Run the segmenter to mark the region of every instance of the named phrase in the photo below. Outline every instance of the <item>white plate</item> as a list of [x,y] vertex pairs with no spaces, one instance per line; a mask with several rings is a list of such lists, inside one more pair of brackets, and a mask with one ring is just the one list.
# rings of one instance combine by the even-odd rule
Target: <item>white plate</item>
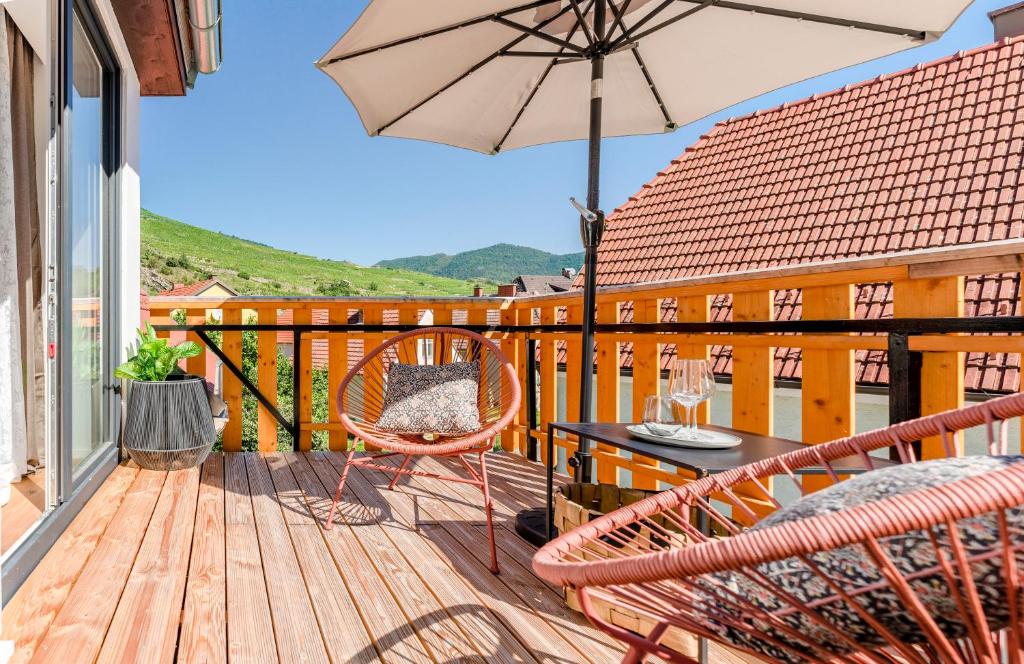
[[695,440],[684,438],[680,436],[660,436],[650,433],[643,424],[633,424],[626,427],[629,432],[636,437],[649,442],[680,447],[699,449],[728,449],[739,445],[743,440],[736,436],[713,430],[699,429],[698,434],[699,438]]

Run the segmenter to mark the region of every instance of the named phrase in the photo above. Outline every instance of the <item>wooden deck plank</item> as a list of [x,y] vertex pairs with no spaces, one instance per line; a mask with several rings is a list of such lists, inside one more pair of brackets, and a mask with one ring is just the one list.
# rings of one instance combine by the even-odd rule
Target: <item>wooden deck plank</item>
[[487,661],[513,663],[536,661],[530,653],[503,624],[481,605],[479,597],[453,568],[447,559],[442,557],[425,542],[415,523],[406,520],[395,503],[408,497],[392,491],[383,491],[371,485],[355,467],[349,474],[346,491],[350,490],[365,505],[379,510],[385,517],[380,520],[379,527],[390,542],[390,546],[402,552],[413,570],[422,578],[425,586],[478,651]]
[[280,659],[284,662],[328,663],[328,658],[305,584],[265,460],[258,454],[246,454],[245,457],[261,554],[263,559],[272,562],[272,570],[265,570],[267,590]]
[[[433,662],[424,646],[397,603],[388,586],[367,561],[365,553],[352,530],[346,523],[336,524],[330,531],[322,531],[330,553],[352,596],[382,660],[399,664],[410,662]],[[327,489],[308,463],[300,463],[291,465],[297,481],[314,518],[323,523],[330,507],[334,488]],[[365,508],[351,498],[338,508],[354,521],[358,521],[358,514],[366,518]]]
[[277,649],[264,574],[264,567],[256,531],[244,454],[236,453],[225,456],[225,511],[227,643],[229,662],[261,664],[278,661]]
[[116,514],[97,545],[31,661],[64,664],[69,662],[94,661],[100,650],[108,627],[115,611],[168,473],[140,470],[122,502]]
[[136,466],[119,465],[65,531],[22,586],[3,609],[3,640],[14,640],[15,650],[10,664],[23,664],[31,659],[48,628],[63,605],[72,588],[139,473]]
[[[609,637],[597,631],[580,615],[567,607],[562,596],[547,585],[505,551],[505,542],[517,537],[505,528],[495,528],[501,571],[500,577],[520,598],[525,604],[567,636],[567,641],[585,661],[617,661],[623,655],[620,646]],[[483,522],[482,509],[471,505],[469,494],[458,500],[446,500],[441,497],[460,493],[463,488],[478,492],[474,487],[420,477],[412,477],[402,490],[414,490],[420,509],[443,527],[473,556],[482,562],[489,563],[489,556],[485,542],[478,539],[481,532],[473,524]],[[334,463],[339,463],[341,458],[333,454],[324,454]],[[381,475],[379,481],[383,482],[385,476]]]
[[173,662],[194,529],[199,482],[199,468],[193,468],[168,474],[147,530],[103,644],[98,660],[102,664]]
[[[363,547],[368,563],[373,565],[387,585],[412,626],[438,662],[457,661],[484,661],[470,640],[456,625],[414,568],[419,561],[410,562],[405,552],[392,545],[378,523],[387,518],[387,505],[362,505],[367,508],[367,515],[377,515],[377,518],[361,518],[358,524],[348,523]],[[309,463],[325,487],[336,485],[339,477],[333,465],[318,456],[304,456],[303,460]],[[354,500],[352,492],[345,491],[348,498]],[[343,514],[347,521],[349,515]]]
[[298,560],[328,654],[333,662],[357,662],[377,658],[377,652],[353,598],[326,545],[318,523],[306,504],[290,464],[297,462],[297,455],[272,454],[266,457],[278,497],[286,516],[286,520]]
[[179,644],[178,664],[222,664],[227,661],[226,590],[225,580],[224,459],[222,455],[210,455],[204,464],[201,475],[192,546]]
[[[488,456],[498,515],[496,531],[502,574],[491,575],[480,493],[476,487],[424,478],[404,478],[397,491],[385,491],[390,476],[368,469],[353,469],[341,510],[344,520],[329,532],[321,528],[344,460],[335,452],[212,455],[202,469],[166,474],[119,466],[6,608],[6,635],[20,643],[15,661],[68,662],[277,662],[434,662],[491,661],[512,664],[619,661],[624,649],[565,606],[560,591],[535,578],[530,568],[534,549],[511,532],[511,515],[523,506],[541,503],[544,481],[524,459],[498,454]],[[417,462],[423,470],[461,470],[453,460],[424,459]],[[737,664],[745,658],[713,646],[711,662]]]

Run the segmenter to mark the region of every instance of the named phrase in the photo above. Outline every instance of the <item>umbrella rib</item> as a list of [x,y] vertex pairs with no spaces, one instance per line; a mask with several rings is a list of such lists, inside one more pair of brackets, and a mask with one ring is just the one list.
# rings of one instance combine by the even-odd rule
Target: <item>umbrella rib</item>
[[535,0],[497,13],[480,16],[458,23],[434,29],[363,49],[347,54],[335,57],[323,63],[317,63],[320,68],[339,62],[399,46],[423,39],[483,23],[492,21],[497,17],[502,17],[552,4],[561,0]]
[[[921,30],[874,23],[850,19],[809,13],[725,0],[715,0],[712,4],[720,8],[748,12],[842,27],[848,27],[868,31],[907,37],[920,41],[926,39],[927,33]],[[620,37],[613,46],[617,45],[621,42],[630,39],[639,39],[672,23],[677,19],[670,19],[638,35],[634,36],[627,33]],[[673,0],[695,4],[703,0]]]
[[[650,12],[641,18],[632,28],[628,29],[623,25],[622,34],[616,39],[609,44],[609,50],[613,50],[630,39],[631,33],[647,23],[663,11],[676,2],[676,0],[664,0],[661,4],[656,7]],[[610,32],[608,37],[611,37]]]
[[[441,94],[468,77],[481,68],[498,57],[505,52],[527,39],[530,35],[522,34],[507,44],[502,48],[492,53],[472,66],[468,70],[388,122],[376,130],[376,135],[380,135],[384,131]],[[567,13],[571,8],[564,7],[553,15],[537,25],[538,29],[543,28]]]
[[617,48],[628,42],[639,42],[639,40],[672,24],[688,17],[712,5],[718,5],[718,0],[693,0],[696,2],[700,1],[699,5],[681,13],[637,34],[633,33],[641,24],[634,25],[632,29],[626,28],[623,23],[623,34],[612,43],[612,48]]
[[495,22],[549,42],[562,48],[566,48],[581,53],[585,50],[579,46],[545,33],[540,30],[528,27],[500,16],[492,18]]
[[[610,27],[607,32],[607,39],[611,40],[613,37],[614,31],[620,26],[632,0],[625,0],[620,11],[616,12],[613,8],[613,11],[616,15]],[[625,27],[623,25],[623,31],[625,31]]]
[[[558,62],[559,53],[555,59],[551,60],[519,110],[511,123],[502,137],[494,147],[494,153],[498,153],[529,105],[530,104],[545,81],[551,70]],[[566,38],[570,40],[575,36],[576,30],[582,26],[586,27],[584,23],[580,22],[570,30]],[[583,14],[590,11],[596,0],[591,0]]]
[[[596,42],[593,33],[590,28],[585,19],[585,12],[580,9],[579,4],[579,0],[569,0],[570,3],[577,18],[577,26],[582,29],[589,45],[593,46]],[[574,29],[568,38],[570,41],[576,29]],[[591,1],[591,6],[594,4]]]
[[[674,129],[676,125],[672,119],[656,85],[652,77],[647,69],[644,61],[639,51],[638,47],[631,48],[634,59],[645,79],[654,98],[662,113],[666,123],[666,127]],[[629,0],[625,0],[622,12],[617,8],[613,0],[608,0],[609,7],[615,15],[617,22],[622,24],[624,33],[628,32],[629,30],[625,23],[621,20]],[[705,6],[714,0],[707,0]]]

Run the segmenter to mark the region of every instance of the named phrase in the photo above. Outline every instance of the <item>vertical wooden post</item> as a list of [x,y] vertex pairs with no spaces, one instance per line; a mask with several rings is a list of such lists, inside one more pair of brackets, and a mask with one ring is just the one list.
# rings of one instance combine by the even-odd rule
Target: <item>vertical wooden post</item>
[[[261,393],[276,407],[278,400],[277,331],[259,331],[257,335],[258,354],[257,369],[257,386]],[[262,404],[257,404],[258,412],[258,446],[260,451],[274,451],[278,449],[278,423]],[[277,308],[262,308],[257,310],[258,322],[262,324],[277,325]]]
[[[364,305],[363,310],[363,324],[368,325],[383,325],[383,308],[379,305]],[[363,356],[373,351],[384,341],[384,335],[377,333],[364,335],[363,350]],[[364,381],[377,385],[383,385],[383,377],[380,367],[366,368],[364,372]],[[375,420],[381,414],[375,411],[376,406],[371,406],[366,408],[365,416],[371,420]],[[364,442],[366,451],[376,451],[380,449],[376,446]],[[368,372],[375,372],[371,376]]]
[[[525,453],[524,446],[520,443],[523,439],[515,429],[516,426],[524,425],[525,404],[527,400],[525,389],[522,390],[520,409],[513,421],[500,435],[500,443],[503,451]],[[500,343],[501,351],[517,370],[517,378],[522,389],[525,381],[525,371],[521,368],[520,343],[516,333],[505,332]],[[502,303],[500,313],[500,322],[502,326],[512,326],[517,325],[517,309],[514,301],[507,301]]]
[[[531,384],[536,385],[535,377],[528,376],[531,366],[537,362],[537,357],[532,358],[532,365],[529,356],[530,344],[528,344],[526,334],[517,334],[515,341],[517,348],[517,361],[516,366],[522,394],[519,417],[519,424],[527,430],[526,435],[519,438],[519,453],[525,457],[529,458],[530,446],[529,442],[532,436],[530,424],[536,417],[537,413],[529,413],[529,404],[539,402],[536,394],[532,395],[528,394]],[[528,326],[533,324],[533,309],[527,306],[521,307],[517,306],[516,313],[516,320],[518,326]]]
[[[709,295],[694,295],[676,297],[676,316],[677,322],[706,322],[710,320],[710,307],[711,299]],[[676,358],[683,359],[697,359],[710,360],[710,347],[704,344],[690,343],[684,338],[676,342]],[[695,413],[698,424],[707,424],[710,420],[710,401],[705,401],[698,406]],[[681,468],[676,471],[678,475],[694,479],[694,473]]]
[[[710,321],[710,295],[697,295],[695,296],[681,296],[676,298],[677,322],[687,322],[694,323]],[[710,348],[706,345],[686,342],[685,338],[676,343],[676,357],[680,359],[699,359],[710,360]],[[701,403],[697,410],[697,420],[699,424],[705,424],[710,421],[709,402]]]
[[[340,417],[337,405],[337,395],[342,380],[348,371],[348,341],[346,333],[334,333],[329,336],[328,347],[328,393],[329,422],[336,428],[332,428],[329,433],[329,450],[343,451],[348,449],[348,435],[346,431],[340,428]],[[333,306],[328,311],[329,324],[340,325],[347,323],[348,317],[348,311],[346,307]]]
[[[581,390],[582,335],[575,333],[565,335],[565,386],[565,405],[566,421],[579,422]],[[581,325],[583,321],[583,315],[582,302],[567,305],[565,322],[570,325]],[[575,436],[571,437],[575,441]]]
[[[649,396],[661,394],[661,347],[654,338],[637,337],[633,342],[632,393],[632,422],[642,422],[645,399]],[[661,301],[657,299],[638,299],[633,301],[633,315],[635,323],[660,323],[661,309]],[[633,487],[639,489],[655,489],[658,482],[652,477],[636,472],[636,464],[657,465],[653,459],[633,454],[631,467],[634,468],[632,480]]]
[[[312,450],[312,431],[307,426],[313,422],[312,407],[312,334],[302,334],[300,346],[292,348],[294,353],[301,353],[301,372],[299,378],[299,394],[293,395],[293,399],[297,399],[299,406],[299,417],[302,424],[299,440],[299,448],[303,451]],[[308,325],[312,323],[312,310],[303,305],[294,307],[293,314],[293,320],[296,325]]]
[[[854,358],[855,351],[851,349],[806,349],[802,351],[802,373],[801,388],[802,410],[802,440],[806,443],[820,443],[851,435],[855,432],[855,408],[856,402]],[[808,287],[802,290],[802,317],[806,320],[853,319],[855,306],[853,284]],[[803,481],[805,487],[816,490],[829,485],[830,481],[824,477],[804,476]]]
[[[774,347],[734,347],[732,351],[733,365],[732,426],[737,429],[768,435],[773,433],[774,411]],[[733,294],[733,321],[768,321],[774,317],[774,290]]]
[[[894,282],[893,287],[894,317],[962,317],[964,312],[964,277],[939,277],[937,278],[911,279]],[[923,352],[921,373],[921,416],[964,407],[964,370],[965,354],[961,352]],[[938,436],[922,440],[922,459],[944,457],[941,440]]]
[[[619,421],[621,381],[620,345],[614,335],[596,335],[596,348],[595,355],[597,364],[596,387],[596,418],[598,422],[615,423]],[[599,324],[618,324],[620,320],[620,303],[615,301],[599,301],[596,310],[596,319]],[[603,463],[598,459],[595,464],[598,482],[618,484],[619,480],[619,468],[611,463]],[[605,454],[618,455],[617,448],[598,443],[595,449]]]
[[[733,346],[732,398],[732,426],[737,429],[772,436],[774,425],[774,347],[741,347]],[[745,293],[734,293],[732,311],[734,321],[764,321],[774,319],[774,290]],[[750,494],[763,500],[763,495],[748,483],[737,486],[737,494]],[[762,506],[750,505],[755,512],[765,514],[771,510]],[[737,510],[733,510],[733,518],[744,522],[744,516]],[[767,479],[765,483],[768,490],[772,491],[772,479]]]
[[[227,405],[229,419],[223,432],[223,447],[226,452],[236,452],[242,449],[243,416],[242,399],[242,384],[234,374],[225,367],[223,371],[223,397]],[[222,349],[227,358],[241,370],[242,364],[242,332],[224,331],[222,335]],[[237,325],[242,323],[242,310],[238,308],[224,308],[222,314],[224,325]]]
[[[206,355],[205,351],[194,357],[186,359],[185,369],[187,373],[197,376],[206,376]],[[197,309],[191,308],[186,310],[186,325],[201,325],[205,323],[205,317],[206,313],[205,309]],[[186,339],[203,346],[198,336],[195,332],[187,332]]]
[[[548,423],[555,421],[557,416],[557,367],[556,344],[553,336],[546,336],[539,341],[540,353],[539,372],[540,402],[539,406],[541,431],[546,431]],[[540,308],[540,324],[545,325],[554,325],[556,321],[556,307],[548,305]],[[548,463],[546,452],[546,445],[541,444],[541,458],[543,463]]]
[[[171,310],[152,307],[150,313],[149,323],[154,326],[163,325],[173,325],[175,322],[171,316]],[[157,331],[157,338],[170,339],[170,331]]]

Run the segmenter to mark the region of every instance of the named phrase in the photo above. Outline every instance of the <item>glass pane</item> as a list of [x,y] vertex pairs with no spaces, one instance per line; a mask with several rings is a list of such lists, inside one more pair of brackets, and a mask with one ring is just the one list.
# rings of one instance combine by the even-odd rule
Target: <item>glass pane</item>
[[72,317],[71,352],[71,383],[70,394],[72,418],[71,444],[73,469],[105,443],[102,328],[104,309],[102,305],[103,281],[104,204],[103,143],[103,67],[76,12],[73,31],[72,102],[69,149],[71,184],[68,218],[70,241]]

